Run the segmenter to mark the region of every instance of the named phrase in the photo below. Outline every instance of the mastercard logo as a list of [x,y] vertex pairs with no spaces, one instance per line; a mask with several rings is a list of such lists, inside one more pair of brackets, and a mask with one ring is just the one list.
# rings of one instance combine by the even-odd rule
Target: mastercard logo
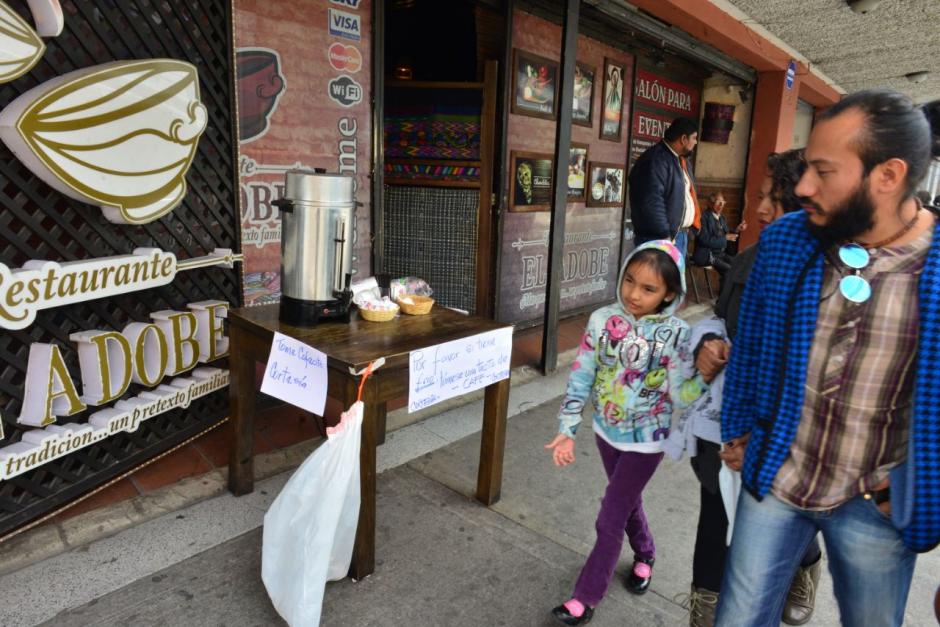
[[362,55],[356,47],[336,42],[329,47],[328,53],[330,65],[337,71],[345,71],[351,73],[358,72],[362,66]]

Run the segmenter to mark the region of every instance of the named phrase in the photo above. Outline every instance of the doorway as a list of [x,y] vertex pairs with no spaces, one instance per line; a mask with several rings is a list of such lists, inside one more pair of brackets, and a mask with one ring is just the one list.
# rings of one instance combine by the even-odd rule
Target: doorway
[[461,1],[443,3],[432,0],[386,0],[385,59],[382,129],[383,155],[383,201],[381,209],[382,237],[375,244],[383,261],[381,270],[393,277],[413,276],[426,280],[434,291],[434,298],[442,305],[488,317],[492,315],[493,221],[493,167],[497,101],[497,62],[481,55],[477,32],[479,8],[474,3]]

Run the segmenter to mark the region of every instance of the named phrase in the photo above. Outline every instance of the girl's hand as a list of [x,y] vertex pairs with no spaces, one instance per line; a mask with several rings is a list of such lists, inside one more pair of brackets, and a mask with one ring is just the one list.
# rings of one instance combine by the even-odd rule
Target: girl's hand
[[567,466],[575,461],[574,447],[575,443],[573,439],[563,434],[558,433],[551,442],[547,444],[544,448],[553,450],[553,461],[556,466]]

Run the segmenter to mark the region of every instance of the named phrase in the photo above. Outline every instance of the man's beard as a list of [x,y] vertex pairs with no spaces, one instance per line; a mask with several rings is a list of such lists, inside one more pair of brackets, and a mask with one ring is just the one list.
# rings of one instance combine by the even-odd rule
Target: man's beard
[[868,231],[874,227],[875,206],[865,183],[867,179],[863,179],[859,184],[854,193],[842,203],[829,211],[822,212],[818,205],[807,199],[803,199],[803,204],[818,214],[824,215],[827,219],[826,223],[821,225],[810,221],[806,223],[811,233],[824,242],[837,243],[853,240],[859,235]]

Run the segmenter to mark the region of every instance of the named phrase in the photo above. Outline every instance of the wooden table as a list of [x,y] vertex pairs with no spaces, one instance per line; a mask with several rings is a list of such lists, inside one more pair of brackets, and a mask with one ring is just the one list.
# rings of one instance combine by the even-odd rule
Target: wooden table
[[[350,373],[350,367],[358,371],[380,357],[385,357],[385,364],[368,378],[363,390],[364,412],[360,457],[361,506],[350,576],[359,579],[374,572],[375,532],[376,446],[384,441],[386,405],[389,400],[408,396],[409,352],[508,326],[494,321],[460,314],[442,307],[435,307],[430,314],[421,316],[403,315],[390,322],[371,322],[360,319],[357,312],[350,323],[330,322],[307,328],[295,327],[281,323],[278,318],[279,305],[233,309],[228,313],[230,344],[230,413],[234,434],[230,452],[229,489],[234,495],[244,495],[253,491],[253,434],[256,394],[256,362],[266,363],[275,331],[295,338],[325,353],[328,359],[328,396],[338,399],[346,409],[357,399],[359,378]],[[509,387],[508,378],[486,387],[476,499],[486,505],[494,504],[500,496]]]

